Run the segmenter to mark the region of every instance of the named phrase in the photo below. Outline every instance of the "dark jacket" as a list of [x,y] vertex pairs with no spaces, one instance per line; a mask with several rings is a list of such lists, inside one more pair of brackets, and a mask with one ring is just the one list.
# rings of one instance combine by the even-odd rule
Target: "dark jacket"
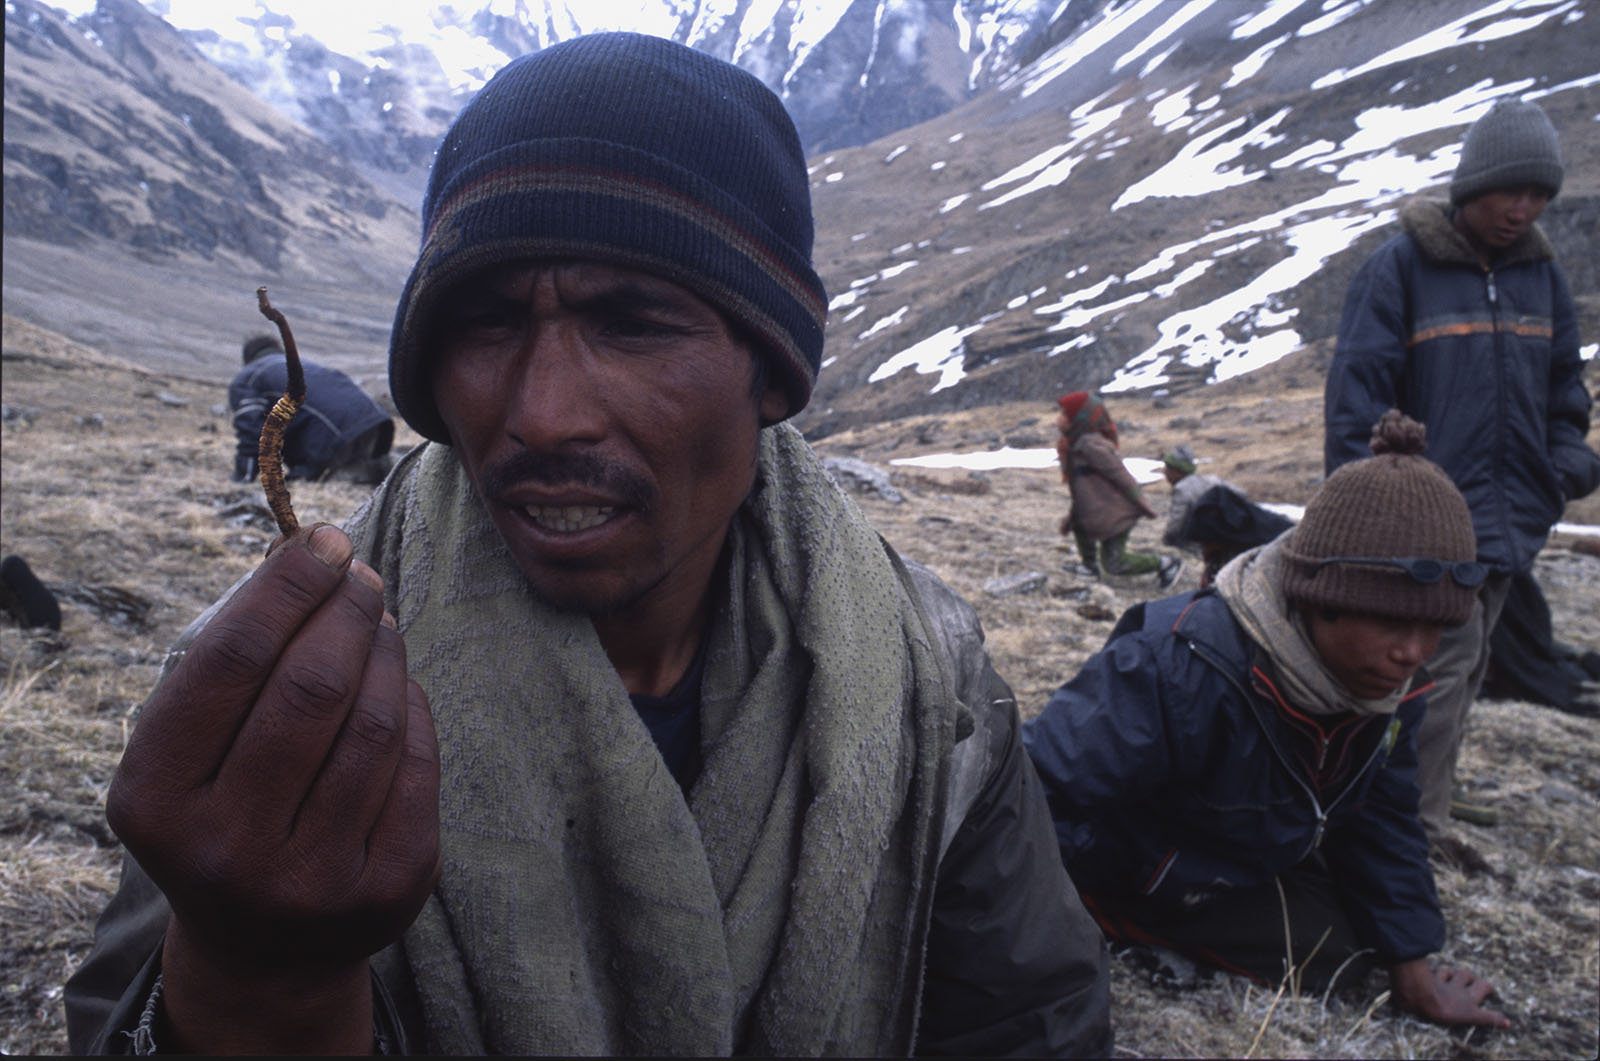
[[1427,425],[1428,457],[1447,470],[1471,508],[1480,560],[1501,572],[1526,572],[1567,502],[1590,493],[1600,482],[1600,457],[1585,444],[1591,403],[1582,381],[1574,301],[1547,238],[1535,227],[1504,251],[1491,269],[1483,270],[1442,202],[1412,200],[1400,212],[1404,231],[1382,246],[1359,270],[1349,286],[1325,393],[1325,470],[1368,456],[1371,428],[1391,406]]
[[1123,616],[1106,646],[1024,727],[1024,742],[1045,786],[1063,858],[1076,885],[1086,895],[1142,896],[1175,910],[1195,910],[1225,890],[1269,887],[1276,876],[1320,850],[1343,897],[1358,938],[1390,963],[1428,955],[1444,943],[1443,923],[1419,818],[1413,733],[1425,707],[1420,691],[1403,702],[1396,716],[1322,716],[1313,722],[1282,701],[1259,651],[1215,592],[1203,591],[1136,606]]
[[[989,664],[980,627],[972,608],[924,567],[906,564],[929,624],[936,630],[961,699],[971,712],[972,727],[954,750],[946,793],[952,811],[941,840],[916,1042],[918,1055],[1110,1056],[1109,973],[1103,941],[1061,867],[1039,780],[1022,748],[1019,716],[1010,690]],[[125,1053],[159,966],[159,949],[167,921],[166,899],[132,859],[125,859],[123,881],[97,926],[94,951],[67,984],[65,1000],[71,1049],[76,1053]],[[398,1053],[423,1041],[418,1004],[405,993],[405,963],[394,946],[374,958],[374,1005],[383,1035]],[[181,654],[205,616],[174,647]]]
[[[305,362],[306,399],[289,424],[285,436],[283,459],[287,478],[316,479],[326,472],[344,447],[370,430],[388,429],[372,455],[387,453],[393,438],[393,421],[380,405],[343,372]],[[287,359],[282,353],[262,355],[249,363],[230,382],[228,398],[238,439],[235,479],[253,478],[261,430],[269,412],[287,388]]]

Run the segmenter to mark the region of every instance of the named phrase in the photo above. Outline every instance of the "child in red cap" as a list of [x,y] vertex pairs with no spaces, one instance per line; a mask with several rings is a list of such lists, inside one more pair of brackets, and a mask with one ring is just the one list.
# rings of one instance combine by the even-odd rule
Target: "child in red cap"
[[1073,535],[1087,574],[1097,577],[1102,570],[1115,575],[1157,574],[1162,588],[1172,584],[1182,567],[1181,560],[1126,550],[1132,527],[1141,518],[1155,518],[1158,512],[1143,498],[1141,488],[1127,470],[1117,451],[1117,429],[1102,399],[1096,394],[1079,390],[1060,397],[1057,423],[1060,433],[1056,447],[1072,500],[1072,510],[1061,520],[1060,533]]

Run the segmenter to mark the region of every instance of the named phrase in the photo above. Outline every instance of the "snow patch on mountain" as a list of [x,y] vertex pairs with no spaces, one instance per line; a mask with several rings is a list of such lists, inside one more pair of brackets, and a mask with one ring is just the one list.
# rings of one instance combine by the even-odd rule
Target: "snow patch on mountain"
[[[1308,340],[1294,328],[1296,310],[1281,307],[1286,294],[1316,275],[1333,255],[1394,220],[1398,200],[1447,180],[1459,157],[1459,138],[1426,154],[1407,147],[1409,141],[1440,130],[1464,129],[1506,95],[1534,99],[1596,83],[1599,74],[1534,89],[1534,79],[1486,77],[1461,90],[1418,104],[1379,104],[1356,114],[1353,134],[1341,141],[1290,142],[1295,113],[1284,107],[1253,119],[1221,119],[1216,95],[1194,102],[1195,84],[1171,94],[1145,97],[1149,125],[1188,138],[1171,158],[1125,188],[1110,209],[1120,212],[1153,198],[1197,198],[1301,168],[1333,178],[1333,186],[1304,201],[1163,249],[1145,265],[1033,306],[1033,314],[1055,318],[1045,331],[1071,335],[1048,350],[1047,357],[1087,348],[1095,341],[1090,326],[1152,299],[1184,304],[1177,292],[1229,258],[1270,242],[1272,265],[1246,271],[1248,280],[1227,294],[1172,313],[1157,324],[1158,339],[1123,365],[1103,390],[1114,392],[1162,385],[1175,364],[1210,370],[1213,381],[1242,374],[1286,356]],[[1026,99],[1053,81],[1107,60],[1115,72],[1136,64],[1212,6],[1214,0],[1190,0],[1183,5],[1137,0],[1108,9],[1003,87]],[[1314,91],[1333,87],[1370,71],[1394,68],[1400,73],[1433,51],[1501,39],[1553,21],[1567,25],[1584,17],[1576,1],[1501,0],[1473,6],[1448,24],[1353,67],[1338,69],[1313,81]],[[975,207],[987,211],[1066,183],[1083,160],[1108,147],[1096,138],[1139,118],[1128,99],[1106,104],[1112,88],[1069,112],[1066,138],[977,186],[984,193],[1015,186]],[[908,367],[939,376],[929,393],[953,386],[962,378],[961,342],[984,325],[945,328],[890,355],[868,378],[877,383]],[[1227,87],[1256,75],[1287,42],[1329,32],[1362,10],[1364,0],[1332,7],[1291,34],[1279,32],[1233,68]],[[1231,36],[1243,40],[1273,32],[1305,0],[1280,0],[1234,25]],[[975,193],[961,191],[939,204],[940,215],[963,208]],[[1018,309],[1039,294],[1004,296],[1005,309]]]

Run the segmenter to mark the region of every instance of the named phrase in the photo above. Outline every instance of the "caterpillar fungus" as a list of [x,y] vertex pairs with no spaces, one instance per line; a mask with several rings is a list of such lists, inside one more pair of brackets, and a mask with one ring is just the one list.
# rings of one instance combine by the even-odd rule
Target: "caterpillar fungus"
[[269,303],[266,286],[260,286],[256,292],[259,311],[278,327],[287,361],[288,377],[286,392],[272,407],[263,425],[259,442],[258,461],[261,479],[267,502],[282,535],[286,538],[297,532],[299,523],[293,511],[283,465],[284,436],[288,424],[305,400],[306,392],[304,372],[293,336],[285,316]]

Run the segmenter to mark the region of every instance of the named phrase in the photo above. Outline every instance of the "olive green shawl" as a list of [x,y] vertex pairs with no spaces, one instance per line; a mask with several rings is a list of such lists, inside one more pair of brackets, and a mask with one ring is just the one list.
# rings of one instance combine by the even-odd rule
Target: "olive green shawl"
[[666,768],[585,616],[555,611],[529,590],[448,447],[427,444],[412,452],[349,525],[358,555],[379,570],[407,645],[410,671],[428,693],[441,742],[443,879],[401,944],[434,1052],[669,1054],[906,1054],[911,1048],[957,705],[903,567],[831,481],[796,431],[782,424],[762,432],[757,486],[735,521],[703,678],[703,771],[687,800]]

